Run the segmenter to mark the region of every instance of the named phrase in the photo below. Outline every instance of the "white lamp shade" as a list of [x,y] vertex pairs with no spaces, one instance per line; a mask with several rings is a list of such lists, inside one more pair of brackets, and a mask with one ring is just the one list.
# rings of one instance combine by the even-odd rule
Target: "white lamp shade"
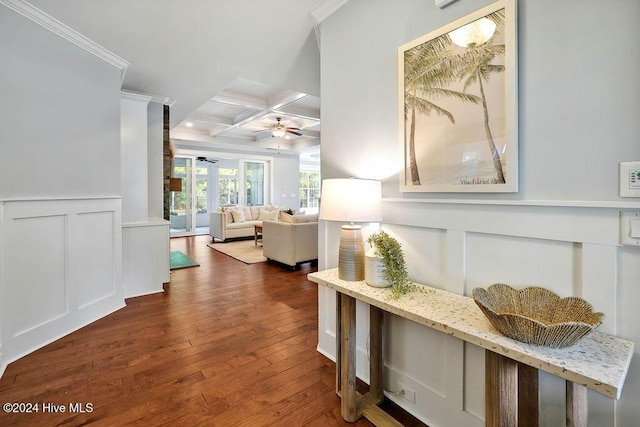
[[362,222],[382,222],[381,201],[381,181],[363,179],[348,178],[344,179],[323,179],[320,203],[320,211],[319,218],[324,220],[335,221]]
[[493,35],[496,29],[496,24],[487,18],[484,17],[480,19],[450,32],[449,35],[453,43],[461,47],[466,47],[474,45],[480,45],[486,43]]

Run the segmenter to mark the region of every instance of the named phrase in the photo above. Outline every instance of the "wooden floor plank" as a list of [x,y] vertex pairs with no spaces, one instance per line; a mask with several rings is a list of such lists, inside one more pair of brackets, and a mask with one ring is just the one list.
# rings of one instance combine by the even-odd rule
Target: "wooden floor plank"
[[[37,402],[67,406],[65,413],[11,414],[0,412],[0,426],[103,425],[184,425],[247,426],[265,425],[372,426],[364,419],[350,425],[340,418],[340,402],[334,391],[335,364],[317,352],[317,285],[306,280],[306,275],[316,269],[310,264],[304,264],[295,272],[272,263],[245,264],[207,247],[208,236],[171,239],[171,249],[181,251],[198,262],[201,266],[171,271],[171,284],[165,285],[165,292],[129,299],[124,308],[52,343],[9,365],[0,382],[0,395],[3,402]],[[70,414],[68,406],[72,403],[92,403],[92,412]]]

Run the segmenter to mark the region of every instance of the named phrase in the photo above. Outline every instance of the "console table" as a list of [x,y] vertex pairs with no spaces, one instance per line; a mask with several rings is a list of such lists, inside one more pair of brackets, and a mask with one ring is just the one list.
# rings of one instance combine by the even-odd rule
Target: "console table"
[[[489,322],[472,298],[425,286],[425,294],[414,292],[395,300],[389,298],[390,289],[370,287],[364,281],[352,282],[339,279],[337,268],[308,274],[309,280],[337,291],[336,356],[336,391],[341,397],[341,414],[346,421],[352,422],[364,416],[376,425],[401,425],[377,406],[383,400],[382,319],[385,311],[416,322],[476,345],[485,349],[485,426],[538,426],[538,371],[543,370],[566,380],[567,427],[587,426],[587,388],[618,400],[633,353],[634,343],[595,330],[571,347],[553,348],[531,345],[511,339],[499,333]],[[355,306],[356,299],[370,304],[370,387],[367,395],[356,393]]]

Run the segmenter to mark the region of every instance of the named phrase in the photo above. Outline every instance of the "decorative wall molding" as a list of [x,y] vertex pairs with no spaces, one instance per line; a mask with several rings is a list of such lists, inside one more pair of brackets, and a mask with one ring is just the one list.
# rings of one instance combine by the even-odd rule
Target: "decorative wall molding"
[[383,202],[398,203],[436,204],[469,205],[487,205],[510,206],[532,206],[555,207],[588,208],[615,209],[640,209],[640,202],[614,201],[579,201],[557,200],[522,200],[470,199],[428,199],[406,198],[382,198]]
[[124,293],[122,283],[122,239],[121,200],[115,197],[97,198],[81,198],[11,201],[0,202],[0,330],[2,359],[0,363],[0,374],[7,364],[124,306]]
[[122,238],[123,242],[123,264],[122,262],[124,297],[128,298],[155,293],[164,292],[163,284],[170,282],[169,233],[170,222],[163,219],[158,218],[143,222],[129,223],[123,224]]
[[440,203],[428,205],[412,203],[400,206],[383,198],[383,223],[388,224],[401,225],[446,230],[461,230],[467,232],[570,242],[581,242],[597,244],[620,245],[620,215],[618,208],[579,207],[510,204],[502,205],[485,203],[481,204],[450,204]]
[[0,3],[9,8],[65,39],[112,65],[120,70],[121,78],[121,83],[124,81],[127,70],[130,64],[125,60],[107,49],[101,46],[54,18],[34,6],[23,0],[0,0]]
[[144,103],[145,105],[150,103],[153,100],[152,96],[137,93],[129,91],[122,90],[121,93],[121,99],[135,102]]

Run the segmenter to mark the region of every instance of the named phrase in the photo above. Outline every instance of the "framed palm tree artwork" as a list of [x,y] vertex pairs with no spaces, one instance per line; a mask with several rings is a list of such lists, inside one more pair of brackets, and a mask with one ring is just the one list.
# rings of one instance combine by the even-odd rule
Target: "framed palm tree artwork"
[[429,33],[400,47],[398,62],[399,110],[400,136],[403,164],[400,180],[400,191],[415,192],[517,192],[517,81],[516,0],[500,0],[435,31]]

